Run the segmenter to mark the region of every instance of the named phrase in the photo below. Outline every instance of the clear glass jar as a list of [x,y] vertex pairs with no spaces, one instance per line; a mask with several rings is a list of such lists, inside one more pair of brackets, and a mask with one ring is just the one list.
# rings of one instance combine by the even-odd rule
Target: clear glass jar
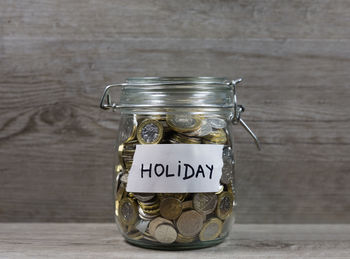
[[[235,218],[235,189],[232,126],[236,123],[241,123],[256,140],[254,135],[240,118],[243,107],[236,104],[236,83],[241,80],[230,81],[225,78],[199,77],[193,78],[174,77],[160,78],[147,77],[127,79],[125,83],[106,87],[101,103],[101,109],[120,109],[121,118],[116,147],[116,160],[114,174],[115,219],[120,231],[128,242],[142,247],[168,250],[201,248],[218,244],[225,239]],[[111,102],[112,90],[116,86],[122,89],[119,104]]]

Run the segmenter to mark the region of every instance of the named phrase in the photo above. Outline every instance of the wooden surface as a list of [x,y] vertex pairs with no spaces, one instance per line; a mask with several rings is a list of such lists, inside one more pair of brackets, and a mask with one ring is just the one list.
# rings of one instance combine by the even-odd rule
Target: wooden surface
[[350,258],[350,225],[235,225],[230,236],[220,245],[204,249],[188,251],[161,251],[139,248],[126,243],[123,238],[115,229],[115,224],[68,223],[2,223],[0,235],[0,257],[8,259],[13,258],[19,259],[26,258],[63,258],[67,259],[74,258],[140,258],[229,258],[274,258],[278,259],[289,258]]
[[246,80],[238,91],[239,101],[248,108],[243,117],[259,136],[264,149],[259,153],[243,129],[237,127],[236,133],[238,206],[237,221],[241,223],[350,223],[350,139],[349,135],[350,121],[350,47],[350,1],[344,0],[276,0],[198,1],[74,0],[4,0],[0,5],[0,221],[64,221],[95,222],[112,221],[112,180],[113,147],[119,115],[99,110],[98,104],[104,85],[120,82],[131,76],[227,76],[233,78],[242,77]]

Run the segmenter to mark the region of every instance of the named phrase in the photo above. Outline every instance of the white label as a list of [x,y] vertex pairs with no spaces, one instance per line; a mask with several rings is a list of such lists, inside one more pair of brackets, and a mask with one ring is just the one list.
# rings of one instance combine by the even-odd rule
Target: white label
[[223,162],[222,157],[223,145],[218,145],[210,144],[206,145],[198,144],[165,144],[151,145],[137,145],[132,166],[130,170],[126,189],[128,192],[159,193],[217,192],[220,188],[220,180],[222,172]]

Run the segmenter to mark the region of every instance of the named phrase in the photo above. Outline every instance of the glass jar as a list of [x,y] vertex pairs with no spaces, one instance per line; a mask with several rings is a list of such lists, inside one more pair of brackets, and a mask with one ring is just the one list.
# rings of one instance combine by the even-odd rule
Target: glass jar
[[[235,198],[234,159],[232,133],[232,126],[239,123],[247,130],[258,144],[256,137],[239,116],[244,110],[241,105],[237,105],[236,96],[236,84],[242,80],[229,81],[225,78],[201,77],[190,78],[178,77],[144,77],[127,79],[125,83],[107,86],[103,95],[100,106],[104,109],[118,109],[121,114],[120,127],[117,136],[114,178],[115,219],[120,231],[128,242],[142,247],[168,250],[201,248],[218,244],[225,239],[235,218],[236,205]],[[119,104],[112,102],[112,89],[121,88]]]

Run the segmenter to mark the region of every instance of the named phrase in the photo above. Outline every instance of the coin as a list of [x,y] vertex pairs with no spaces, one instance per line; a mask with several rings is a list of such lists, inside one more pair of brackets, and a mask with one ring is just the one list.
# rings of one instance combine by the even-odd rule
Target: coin
[[219,195],[218,200],[218,204],[216,210],[216,214],[219,218],[223,220],[227,218],[231,215],[233,208],[233,195],[228,192],[223,192]]
[[159,115],[156,114],[152,115],[151,115],[147,118],[159,121],[163,121],[167,119],[166,118],[164,115],[158,114]]
[[211,133],[212,131],[213,130],[211,125],[205,120],[204,119],[201,123],[200,127],[196,130],[194,131],[182,133],[188,136],[201,137],[202,137]]
[[161,217],[156,217],[156,218],[152,220],[149,224],[148,230],[151,236],[154,236],[155,231],[158,226],[162,224],[167,224],[172,225],[172,222],[169,220],[165,219]]
[[195,237],[186,237],[179,233],[178,233],[177,237],[176,242],[181,243],[189,243],[195,241]]
[[132,115],[127,117],[123,120],[121,122],[122,128],[120,131],[120,138],[122,143],[126,143],[132,140],[136,137],[137,122],[136,115],[134,114]]
[[178,132],[188,132],[197,130],[200,126],[201,124],[201,120],[198,116],[194,116],[190,114],[169,114],[166,116],[166,120],[169,126],[174,130]]
[[169,244],[174,243],[177,237],[177,233],[175,229],[175,228],[170,225],[166,224],[162,224],[158,226],[155,231],[154,234],[155,239],[161,243]]
[[223,161],[222,174],[220,180],[221,183],[223,184],[227,184],[233,181],[233,167],[231,158],[227,157],[223,157]]
[[150,223],[150,221],[148,220],[141,220],[143,219],[139,220],[135,225],[135,228],[141,232],[142,233],[146,232],[146,230],[147,230]]
[[125,173],[123,175],[122,173],[120,180],[121,182],[126,184],[127,183],[129,174]]
[[134,197],[138,200],[142,202],[146,202],[154,198],[155,196],[155,194],[153,193],[134,193]]
[[200,230],[199,239],[202,241],[206,241],[213,240],[219,236],[222,230],[222,221],[217,218],[212,218],[205,222],[201,231]]
[[198,193],[194,195],[193,200],[193,205],[195,210],[201,213],[206,215],[209,214],[214,211],[217,203],[217,196],[214,194],[216,193]]
[[159,201],[156,202],[148,204],[146,204],[142,202],[138,202],[140,206],[144,211],[145,212],[149,214],[154,214],[159,212],[160,208],[160,206]]
[[[139,217],[144,220],[148,221],[153,219],[159,216],[159,213],[150,214],[146,213],[140,206],[138,209]],[[157,211],[159,212],[159,210]]]
[[137,210],[137,205],[135,201],[133,199],[129,198],[123,198],[119,203],[118,213],[119,217],[120,220],[127,225],[131,225],[135,223],[137,219],[138,215]]
[[223,129],[218,129],[203,137],[203,143],[208,144],[224,144],[227,142],[227,138],[226,133]]
[[128,232],[127,237],[131,239],[138,240],[142,239],[143,237],[142,233],[138,231],[133,231],[135,232],[129,233]]
[[182,209],[181,201],[175,198],[165,198],[167,199],[163,199],[160,203],[160,212],[161,216],[165,218],[170,220],[174,220],[178,218],[181,215]]
[[182,210],[193,209],[193,201],[191,200],[186,201],[182,202]]
[[222,184],[219,189],[215,194],[217,195],[223,192],[224,188],[224,187]]
[[115,203],[115,215],[118,216],[119,200],[116,200]]
[[183,212],[178,219],[176,224],[179,232],[184,236],[188,237],[192,237],[199,233],[203,225],[203,219],[200,213],[194,210],[189,210],[184,212]]
[[118,153],[119,163],[121,164],[122,168],[125,168],[125,163],[122,155],[123,155],[124,148],[124,144],[122,144],[118,146]]
[[158,199],[173,198],[180,200],[181,201],[182,201],[186,198],[188,194],[186,193],[159,193],[156,195],[160,198]]
[[139,126],[137,130],[137,137],[138,141],[142,144],[158,144],[161,140],[163,136],[163,127],[161,123],[155,120],[153,120],[145,119]]
[[227,124],[226,123],[224,119],[216,118],[208,118],[207,121],[209,125],[213,128],[220,129],[225,128]]
[[123,183],[121,183],[116,194],[115,199],[119,201],[121,200],[125,193],[125,184]]
[[169,142],[175,144],[181,143],[190,144],[199,144],[201,143],[201,139],[197,137],[191,137],[183,135],[184,134],[176,133],[178,134],[174,134],[169,138]]
[[121,164],[119,164],[115,166],[115,171],[117,175],[122,171],[122,167]]
[[224,220],[222,228],[222,234],[221,232],[220,236],[222,236],[222,237],[227,235],[232,225],[235,221],[235,217],[234,212],[232,215],[225,220]]
[[153,201],[146,202],[142,202],[138,201],[139,204],[143,211],[146,215],[146,217],[149,217],[155,215],[159,215],[160,211],[159,205],[160,206],[159,200],[151,200]]

